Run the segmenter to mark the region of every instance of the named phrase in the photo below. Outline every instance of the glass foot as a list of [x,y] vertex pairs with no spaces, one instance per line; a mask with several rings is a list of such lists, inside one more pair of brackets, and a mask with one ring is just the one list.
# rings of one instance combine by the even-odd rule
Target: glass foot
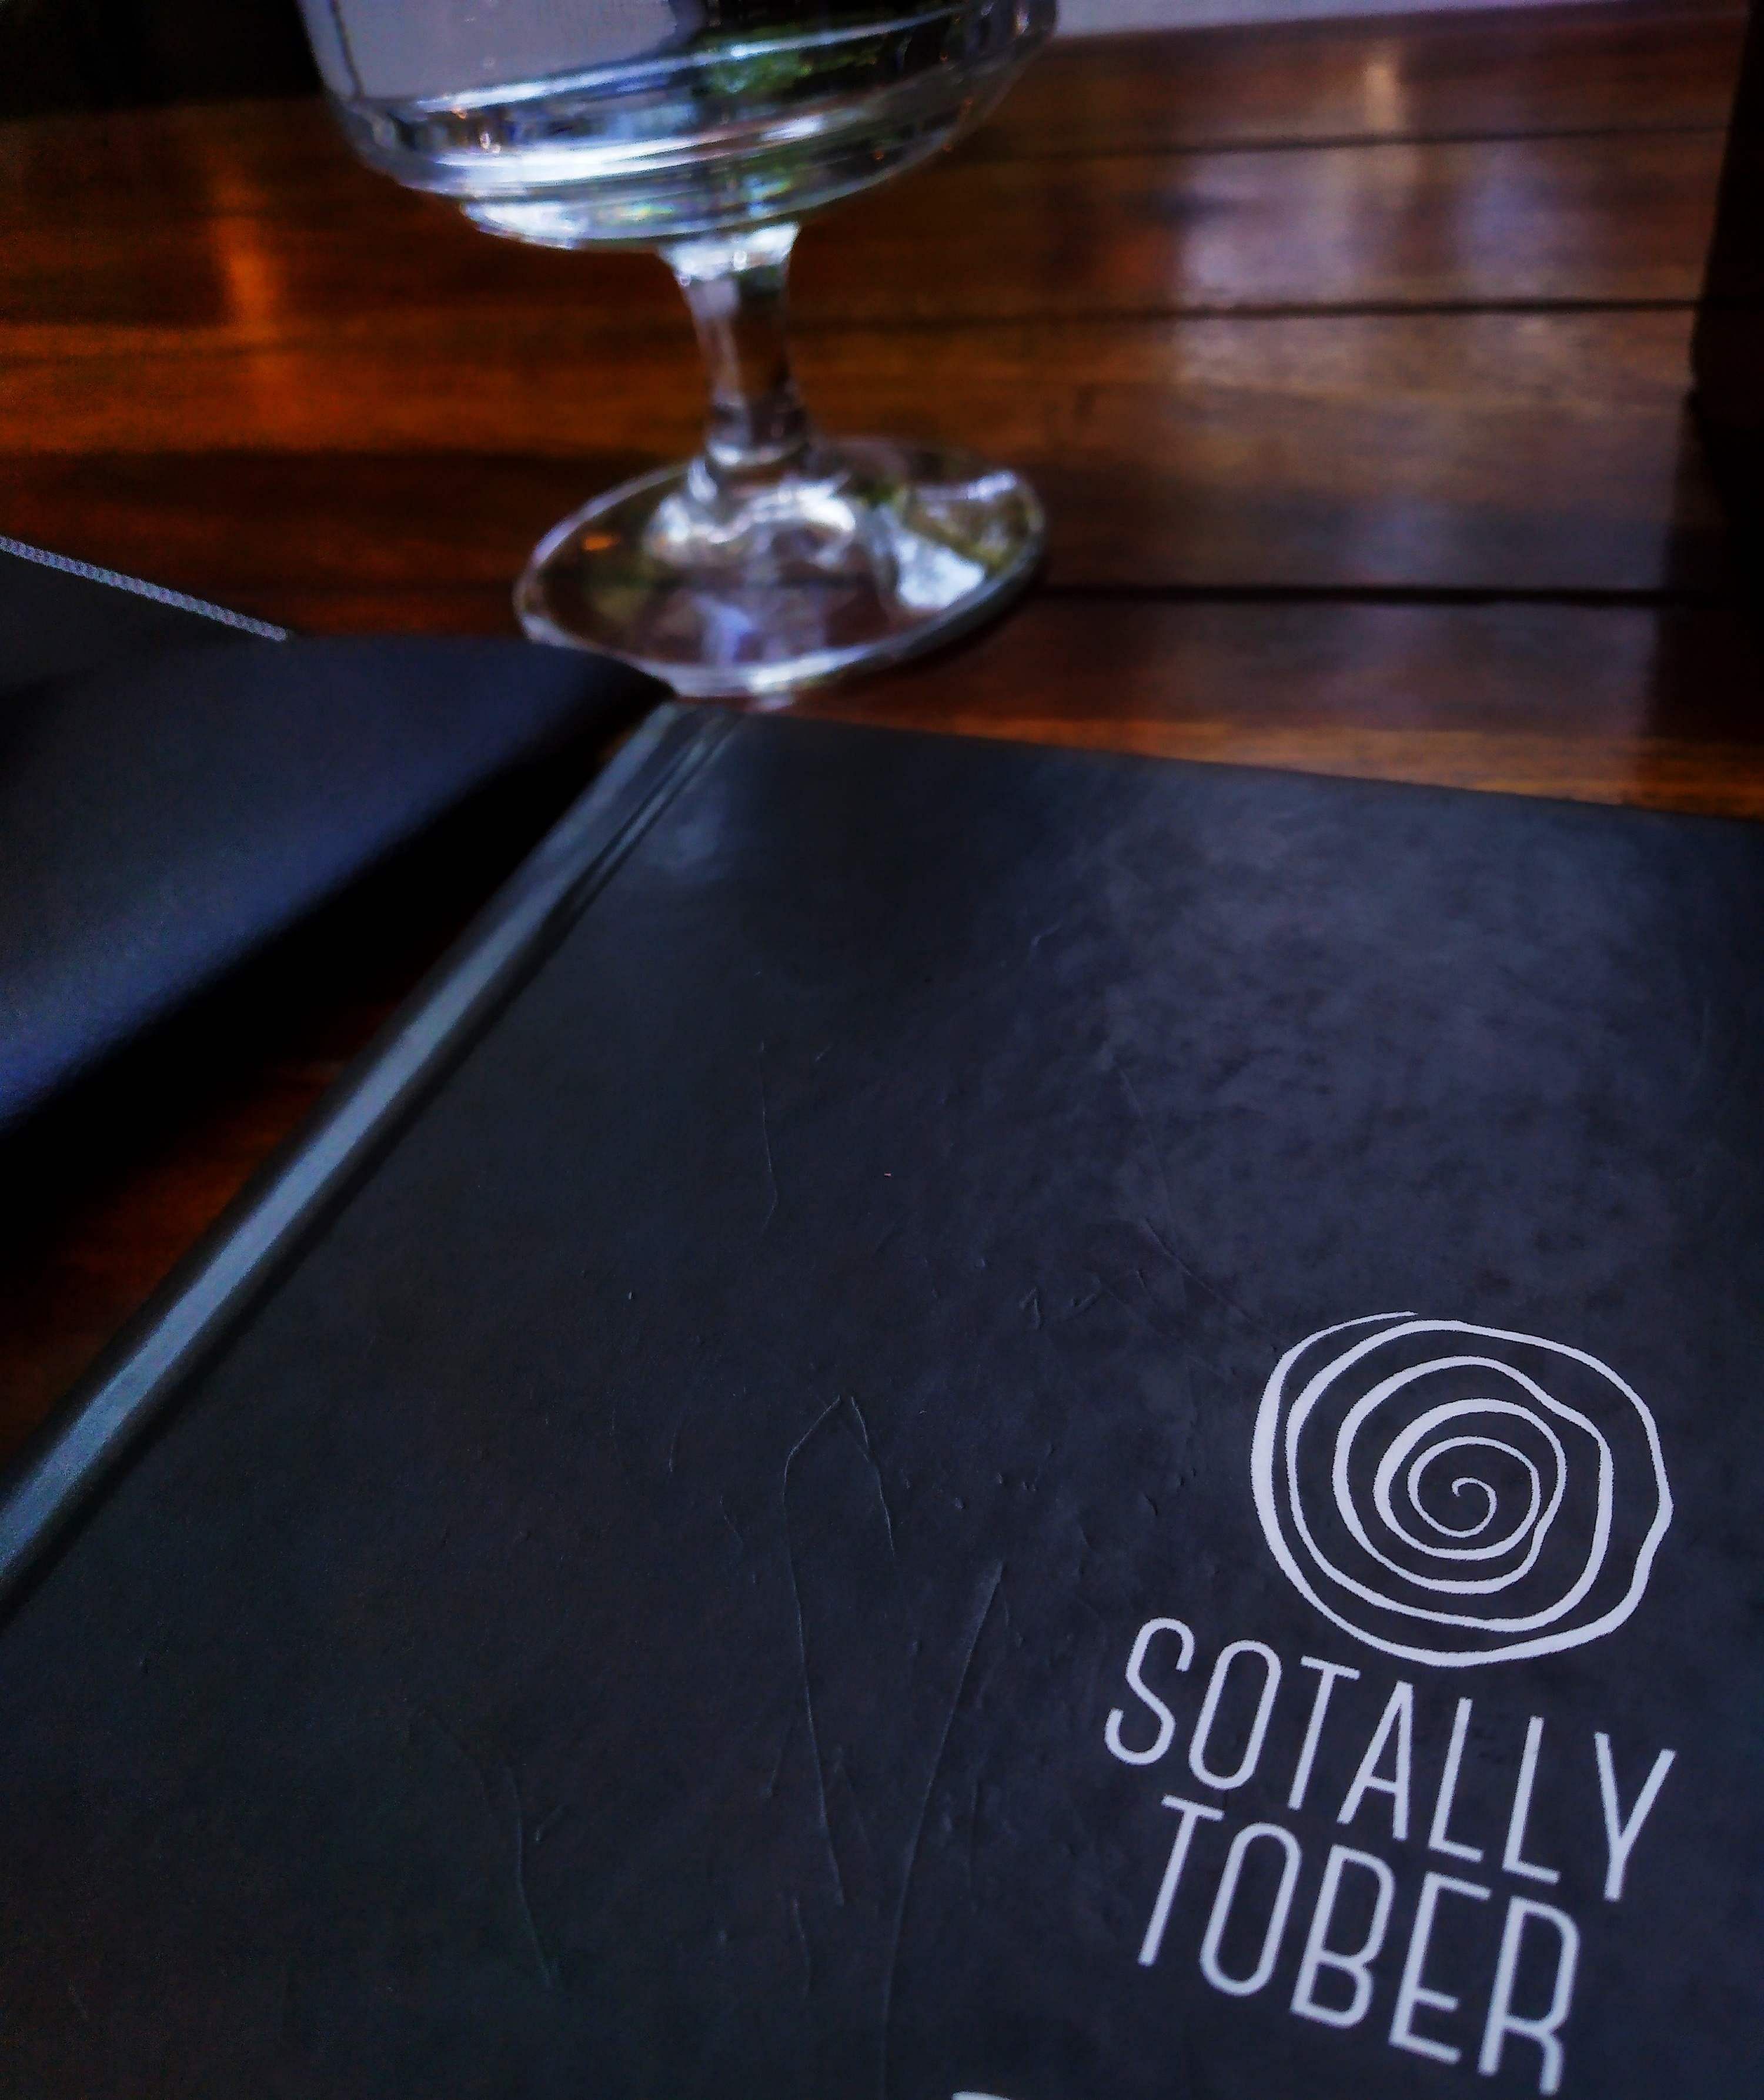
[[950,448],[864,439],[819,443],[791,472],[755,485],[718,477],[704,459],[648,475],[606,493],[559,525],[541,542],[516,589],[516,609],[525,633],[536,640],[599,649],[639,666],[690,697],[766,697],[898,660],[953,638],[1001,609],[1030,579],[1044,545],[1044,516],[1033,492],[1019,475]]

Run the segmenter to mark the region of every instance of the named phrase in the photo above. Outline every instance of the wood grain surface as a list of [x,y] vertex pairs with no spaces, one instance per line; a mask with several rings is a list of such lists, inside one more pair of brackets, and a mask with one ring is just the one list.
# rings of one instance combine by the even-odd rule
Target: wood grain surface
[[[926,728],[1764,818],[1764,664],[1730,585],[1727,538],[1685,409],[1688,349],[1744,13],[1722,0],[1621,0],[1623,3],[1128,38],[1056,47],[957,155],[833,212],[805,234],[797,268],[799,367],[825,422],[976,440],[1032,472],[1052,515],[1051,554],[1038,590],[1003,624],[926,664],[799,699],[802,712]],[[678,295],[651,258],[552,254],[496,241],[355,165],[316,104],[286,102],[36,120],[0,130],[0,530],[316,631],[510,632],[509,582],[538,533],[596,488],[691,447],[700,381]],[[594,765],[586,751],[456,824],[44,1118],[0,1158],[0,1445],[38,1419],[291,1129]]]

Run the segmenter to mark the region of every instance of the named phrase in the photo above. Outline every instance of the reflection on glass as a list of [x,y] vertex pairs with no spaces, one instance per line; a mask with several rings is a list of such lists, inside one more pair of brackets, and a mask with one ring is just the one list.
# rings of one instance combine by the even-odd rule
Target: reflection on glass
[[601,496],[546,536],[519,584],[516,603],[529,633],[611,650],[698,694],[767,694],[908,654],[971,624],[1025,582],[1041,549],[1042,518],[1032,493],[1016,475],[945,447],[820,439],[809,422],[789,371],[783,323],[787,258],[802,214],[913,165],[983,114],[1051,28],[1054,0],[973,0],[891,9],[865,0],[301,0],[322,71],[350,138],[365,160],[406,184],[453,196],[487,231],[550,245],[637,245],[658,248],[683,285],[709,368],[712,406],[700,457]]

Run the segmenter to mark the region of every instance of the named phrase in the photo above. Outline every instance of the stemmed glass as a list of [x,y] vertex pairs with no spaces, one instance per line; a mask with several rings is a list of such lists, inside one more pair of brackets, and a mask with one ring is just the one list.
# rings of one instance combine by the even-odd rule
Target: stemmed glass
[[1039,557],[1045,527],[1035,494],[1015,473],[942,444],[822,439],[810,421],[791,375],[784,334],[786,269],[804,214],[912,166],[982,116],[1053,27],[1050,0],[300,0],[321,68],[347,135],[363,159],[407,185],[453,196],[475,223],[492,232],[552,246],[637,245],[659,249],[685,293],[708,368],[711,406],[699,457],[600,495],[545,536],[516,587],[521,624],[536,638],[602,649],[639,664],[692,695],[765,695],[905,656],[974,624],[1023,586]]

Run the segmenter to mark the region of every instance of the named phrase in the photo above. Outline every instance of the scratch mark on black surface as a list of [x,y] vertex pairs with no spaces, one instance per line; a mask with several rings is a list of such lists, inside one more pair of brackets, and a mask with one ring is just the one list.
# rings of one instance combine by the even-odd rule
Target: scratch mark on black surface
[[863,1809],[860,1793],[846,1767],[844,1749],[841,1748],[834,1752],[831,1762],[831,1780],[842,1793],[847,1811],[856,1826],[859,1844],[864,1855],[873,1860],[876,1849],[871,1839],[869,1823]]
[[1271,1333],[1267,1326],[1222,1289],[1173,1249],[1150,1225],[1148,1221],[1141,1220],[1161,1250],[1184,1278],[1209,1295],[1253,1330],[1266,1336]]
[[[1174,1326],[1153,1293],[1143,1268],[1134,1265],[1126,1269],[1124,1275],[1138,1286],[1136,1295],[1123,1288],[1121,1279],[1104,1279],[1103,1286],[1106,1295],[1132,1317],[1160,1339],[1179,1342],[1184,1345],[1184,1361],[1197,1353],[1179,1321]],[[1216,1373],[1216,1367],[1205,1359],[1200,1359]],[[1187,1312],[1186,1295],[1182,1312]]]
[[906,1912],[926,1822],[953,1728],[967,1691],[975,1658],[1001,1583],[1005,1564],[997,1562],[970,1636],[954,1696],[945,1717],[935,1756],[920,1802],[904,1857],[901,1883],[893,1922],[889,1960],[883,1983],[879,2091],[880,2100],[887,2100],[892,2006],[895,1978],[900,1960]]
[[67,1995],[83,2024],[88,2028],[92,2027],[93,2024],[89,2011],[73,1983],[70,1980],[67,1985]]
[[858,1426],[864,1457],[874,1481],[877,1498],[882,1513],[892,1561],[898,1570],[898,1556],[891,1509],[886,1496],[879,1466],[873,1454],[867,1421],[854,1396],[847,1401]]
[[811,1999],[813,1990],[813,1965],[811,1951],[802,1922],[798,1899],[793,1893],[790,1900],[790,1908],[796,1939],[802,1958],[803,1974],[802,1994],[805,2000]]
[[1098,1303],[1105,1294],[1102,1286],[1099,1282],[1096,1287],[1081,1298],[1075,1297],[1066,1311],[1059,1316],[1061,1321],[1074,1319],[1082,1316]]
[[1222,1290],[1210,1282],[1177,1252],[1170,1242],[1178,1237],[1177,1220],[1178,1214],[1162,1149],[1128,1072],[1117,1059],[1112,1059],[1134,1116],[1141,1130],[1156,1167],[1163,1196],[1169,1238],[1157,1231],[1147,1219],[1139,1221],[1166,1258],[1186,1280],[1199,1287],[1257,1331],[1267,1335],[1268,1329]]
[[1019,1303],[1019,1309],[1029,1314],[1032,1328],[1038,1332],[1043,1326],[1043,1316],[1039,1287],[1032,1287]]
[[[548,1989],[556,1988],[558,1974],[546,1955],[528,1900],[525,1885],[526,1819],[518,1780],[512,1766],[504,1758],[498,1767],[515,1807],[515,1888],[517,1904],[542,1983]],[[416,1718],[426,1719],[437,1730],[472,1771],[493,1824],[500,1823],[502,1809],[493,1792],[484,1766],[436,1710],[423,1704],[416,1707],[407,1726],[407,1740],[410,1738]],[[549,1829],[563,1811],[559,1808],[546,1819],[542,1829]]]
[[512,1767],[506,1762],[501,1766],[515,1806],[515,1881],[518,1904],[542,1982],[547,1989],[555,1988],[557,1979],[555,1966],[548,1957],[529,1903],[525,1880],[526,1820],[518,1779]]
[[769,1801],[775,1798],[778,1784],[794,1731],[795,1716],[794,1710],[787,1721],[769,1778],[763,1791],[763,1798]]
[[845,1907],[846,1890],[830,1826],[825,1776],[815,1714],[807,1656],[806,1629],[796,1559],[790,1530],[788,1494],[790,1467],[804,1445],[844,1404],[842,1397],[831,1401],[791,1447],[785,1459],[780,1485],[786,1552],[794,1606],[804,1706],[808,1727],[821,1826],[840,1907]]
[[687,1414],[683,1410],[674,1426],[670,1442],[666,1467],[668,1476],[670,1479],[674,1475],[679,1441]]
[[758,1086],[762,1132],[769,1197],[768,1206],[759,1230],[763,1234],[769,1227],[778,1208],[779,1195],[769,1126],[769,1105],[766,1085],[764,1063],[766,1045],[763,1040],[759,1047]]

